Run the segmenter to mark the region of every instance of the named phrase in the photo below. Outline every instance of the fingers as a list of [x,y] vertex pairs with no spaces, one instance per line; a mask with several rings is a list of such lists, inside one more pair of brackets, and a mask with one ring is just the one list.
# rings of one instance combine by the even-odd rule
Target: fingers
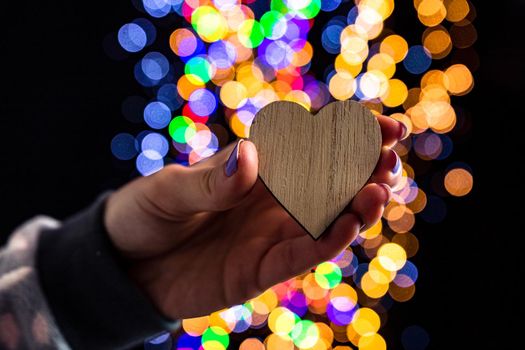
[[259,286],[263,289],[307,271],[314,266],[324,261],[334,258],[353,241],[359,232],[373,225],[380,219],[383,212],[385,203],[390,199],[391,194],[387,185],[369,184],[362,189],[354,199],[347,212],[340,216],[323,236],[316,241],[306,234],[282,241],[270,249],[261,260],[259,275]]
[[152,190],[159,196],[159,200],[163,200],[162,208],[169,208],[168,211],[173,211],[179,214],[190,214],[205,211],[220,211],[229,209],[237,205],[250,192],[257,180],[258,166],[257,152],[254,144],[248,141],[241,140],[229,145],[204,162],[200,162],[190,167],[175,165],[169,166],[162,170],[156,178]]
[[361,221],[363,225],[360,230],[365,230],[377,222],[381,217],[383,213],[384,207],[390,200],[391,196],[391,191],[388,185],[384,184],[368,184],[359,192],[353,200],[348,210],[351,213],[355,214]]
[[388,185],[394,187],[398,184],[401,178],[402,170],[402,163],[395,151],[389,149],[392,147],[400,140],[405,139],[408,135],[407,129],[405,125],[387,116],[377,115],[377,119],[381,127],[383,146],[378,163],[369,182],[372,183],[383,183]]
[[305,272],[321,262],[328,260],[334,257],[342,250],[351,243],[358,233],[361,225],[360,219],[355,214],[343,214],[332,226],[329,232],[316,241],[306,233],[297,237],[282,241],[270,249],[261,260],[258,278],[258,285],[263,290],[271,286]]
[[407,129],[404,124],[397,121],[389,117],[377,115],[377,119],[381,127],[383,146],[391,147],[397,142],[407,137]]
[[391,149],[383,148],[381,152],[379,160],[377,165],[371,177],[369,182],[374,183],[384,183],[388,185],[393,188],[398,184],[401,178],[402,172],[402,164],[400,159],[396,152]]

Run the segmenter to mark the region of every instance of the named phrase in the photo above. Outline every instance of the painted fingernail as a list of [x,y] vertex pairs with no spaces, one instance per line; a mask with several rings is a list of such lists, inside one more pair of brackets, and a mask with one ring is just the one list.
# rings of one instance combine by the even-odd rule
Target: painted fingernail
[[391,170],[393,174],[397,174],[400,171],[401,167],[401,161],[399,157],[396,152],[392,150],[396,158],[396,162],[392,170]]
[[243,139],[240,139],[237,143],[229,157],[225,165],[225,173],[227,177],[231,177],[237,170],[238,168],[238,159],[239,155],[240,147],[239,148],[240,143],[244,141]]
[[390,186],[384,183],[380,183],[379,186],[383,187],[383,188],[385,191],[387,196],[387,200],[385,202],[384,206],[388,205],[391,199],[391,190]]
[[170,333],[168,332],[164,332],[157,334],[145,339],[144,343],[145,345],[145,349],[162,349],[166,348],[167,349],[172,347],[172,342],[173,340]]
[[400,135],[399,139],[402,140],[406,139],[409,135],[408,129],[406,125],[404,123],[400,122],[400,126],[401,132],[400,130]]
[[360,226],[359,232],[362,232],[366,225],[365,223],[364,225],[363,219],[360,217],[356,215],[356,216],[358,219],[361,225]]

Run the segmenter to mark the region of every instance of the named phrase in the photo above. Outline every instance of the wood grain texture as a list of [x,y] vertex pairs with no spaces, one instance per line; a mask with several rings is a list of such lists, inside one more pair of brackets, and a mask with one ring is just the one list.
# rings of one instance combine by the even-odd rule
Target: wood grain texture
[[258,112],[250,129],[249,139],[256,145],[259,157],[259,175],[261,179],[281,204],[316,240],[336,218],[369,179],[378,161],[382,142],[380,126],[375,117],[367,108],[354,101],[339,101],[328,104],[314,116],[299,104],[283,101],[269,104]]

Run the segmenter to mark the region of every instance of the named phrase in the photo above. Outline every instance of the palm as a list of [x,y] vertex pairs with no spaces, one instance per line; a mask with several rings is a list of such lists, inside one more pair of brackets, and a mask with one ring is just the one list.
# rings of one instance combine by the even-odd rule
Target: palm
[[380,159],[369,184],[360,191],[347,209],[321,238],[315,241],[295,222],[277,202],[257,177],[257,151],[252,143],[244,141],[238,162],[238,171],[232,176],[225,175],[224,166],[234,145],[230,145],[205,161],[186,167],[171,165],[151,177],[138,179],[109,197],[104,220],[110,237],[115,246],[129,263],[129,275],[148,296],[162,313],[173,318],[184,318],[204,315],[222,308],[243,302],[279,282],[291,278],[336,255],[352,241],[359,230],[376,222],[381,216],[384,204],[390,197],[390,187],[399,181],[400,171],[392,171],[399,162],[397,155],[389,149],[404,133],[400,124],[389,118],[378,116],[383,134],[383,148]]
[[[165,250],[166,246],[177,247],[166,254],[149,259],[146,264],[141,263],[139,273],[149,280],[150,287],[160,292],[159,298],[164,300],[166,309],[178,308],[176,304],[183,300],[194,307],[187,313],[178,317],[191,317],[205,314],[212,310],[242,302],[256,295],[284,278],[290,278],[301,272],[295,270],[288,255],[279,253],[289,251],[282,246],[293,245],[293,240],[303,238],[314,241],[307,234],[286,212],[268,192],[259,180],[250,194],[239,206],[221,213],[207,213],[200,215],[190,224],[183,222],[185,236],[174,236],[172,232],[181,232],[181,225],[177,223],[167,224],[164,231],[164,236],[173,238],[159,246],[159,250]],[[191,285],[182,286],[180,281],[192,281]],[[223,286],[223,290],[215,289],[210,290],[210,286]],[[268,268],[270,255],[272,268]],[[206,300],[206,305],[202,305],[201,300]]]

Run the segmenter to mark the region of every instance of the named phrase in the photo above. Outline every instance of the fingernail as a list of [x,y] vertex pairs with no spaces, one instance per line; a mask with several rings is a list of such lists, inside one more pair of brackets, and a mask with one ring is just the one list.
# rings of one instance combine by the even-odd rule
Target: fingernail
[[401,161],[399,157],[396,152],[392,150],[392,151],[395,155],[396,159],[396,162],[392,170],[391,170],[393,174],[396,174],[400,171],[401,167]]
[[366,224],[363,223],[363,219],[360,217],[356,215],[356,216],[358,219],[361,225],[360,226],[359,232],[362,232],[366,225]]
[[401,132],[400,132],[401,134],[399,139],[402,140],[406,139],[409,135],[407,126],[404,123],[400,122],[400,126]]
[[170,333],[165,331],[163,332],[155,335],[145,339],[144,344],[145,342],[145,349],[152,349],[171,348],[172,342],[173,340]]
[[380,183],[379,185],[385,190],[387,196],[387,200],[385,202],[384,206],[387,206],[391,199],[391,187],[384,183]]
[[225,165],[225,173],[227,177],[230,177],[237,171],[238,167],[238,161],[240,146],[239,148],[240,143],[244,141],[243,139],[240,139],[237,143],[229,157]]

